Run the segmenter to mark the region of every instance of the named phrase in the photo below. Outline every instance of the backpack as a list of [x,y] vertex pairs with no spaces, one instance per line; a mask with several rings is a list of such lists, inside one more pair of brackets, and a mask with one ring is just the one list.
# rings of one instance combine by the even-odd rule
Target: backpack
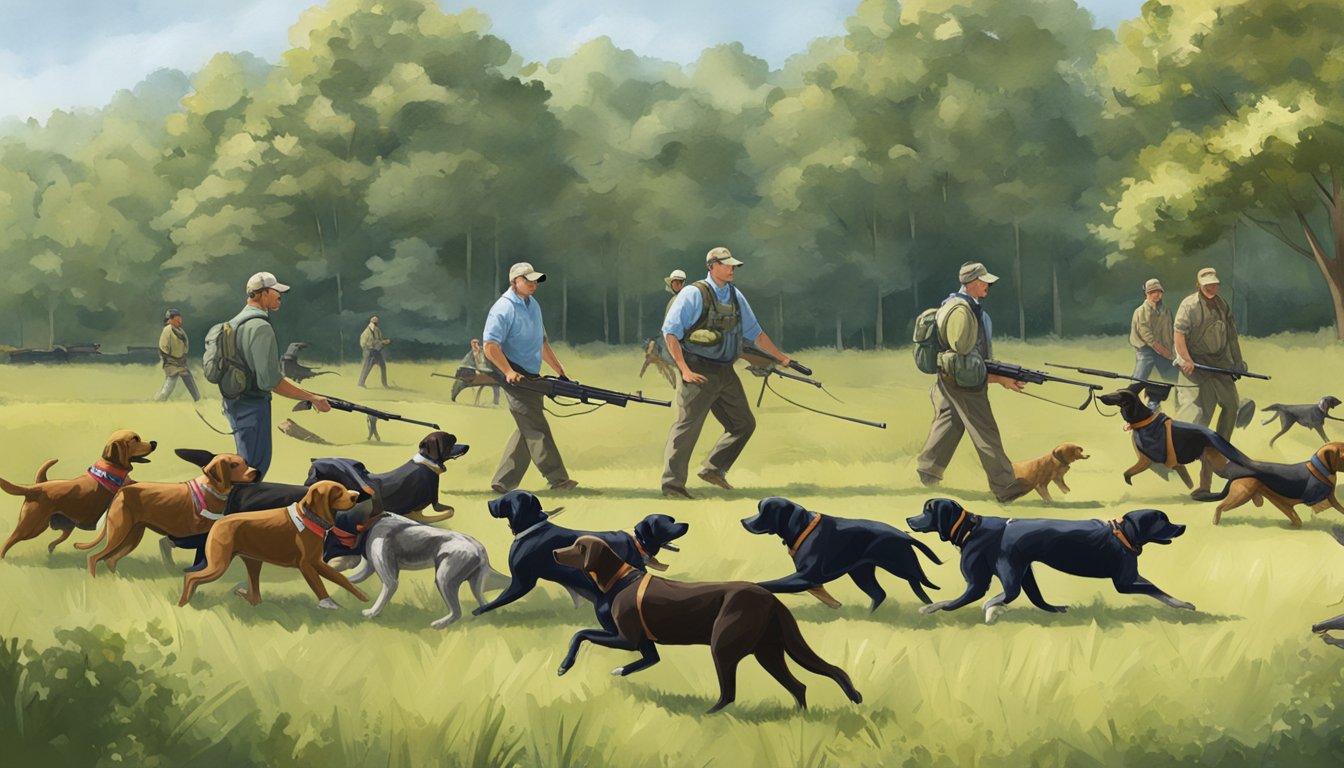
[[948,301],[937,307],[926,309],[917,316],[913,333],[915,363],[919,371],[930,374],[942,374],[951,378],[959,386],[971,388],[983,385],[987,376],[984,360],[978,350],[972,350],[969,354],[960,355],[952,351],[945,338],[944,327],[947,316],[958,302]]
[[262,319],[269,323],[268,318],[260,315],[246,317],[235,327],[230,320],[216,324],[206,334],[204,342],[203,365],[206,381],[218,385],[222,396],[231,400],[239,398],[255,377],[239,350],[237,343],[237,332],[240,327],[253,319]]
[[913,338],[914,346],[913,351],[916,367],[920,372],[928,374],[938,374],[938,354],[944,350],[937,328],[936,318],[938,313],[938,306],[924,310],[915,318]]

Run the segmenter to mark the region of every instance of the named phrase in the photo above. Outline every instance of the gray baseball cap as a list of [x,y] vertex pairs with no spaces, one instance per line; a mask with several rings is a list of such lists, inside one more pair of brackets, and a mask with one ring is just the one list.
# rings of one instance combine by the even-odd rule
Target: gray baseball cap
[[959,282],[964,285],[978,279],[990,284],[995,282],[1000,278],[988,272],[987,268],[981,263],[976,262],[963,264],[959,272]]
[[720,246],[712,249],[706,254],[706,266],[717,262],[732,266],[739,266],[745,263],[733,257],[730,251],[725,247]]
[[280,283],[271,272],[259,272],[252,275],[249,279],[246,286],[246,292],[251,293],[265,289],[273,289],[281,293],[287,292],[290,288],[290,286]]

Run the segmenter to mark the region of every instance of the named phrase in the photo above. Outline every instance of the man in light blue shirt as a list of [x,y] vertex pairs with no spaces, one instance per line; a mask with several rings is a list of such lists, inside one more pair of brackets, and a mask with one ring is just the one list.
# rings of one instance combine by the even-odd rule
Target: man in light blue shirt
[[[534,296],[540,282],[545,282],[545,274],[535,271],[530,263],[516,263],[509,269],[510,286],[493,305],[488,313],[482,338],[485,345],[485,355],[510,384],[516,384],[524,378],[539,376],[543,359],[558,376],[565,377],[565,372],[546,338],[540,307]],[[492,491],[501,494],[518,488],[530,464],[535,464],[554,490],[567,490],[577,487],[578,483],[569,477],[545,416],[542,394],[516,387],[506,387],[506,398],[517,427],[507,444],[491,485]]]
[[730,490],[726,475],[754,431],[755,423],[741,382],[733,366],[745,342],[751,342],[786,367],[792,359],[778,350],[760,326],[746,298],[734,286],[735,269],[744,264],[723,247],[715,247],[706,254],[707,278],[682,288],[668,308],[662,328],[668,350],[682,375],[677,398],[678,412],[666,444],[662,488],[663,496],[693,498],[685,486],[690,457],[707,416],[712,412],[726,430],[711,451],[698,475],[705,482]]

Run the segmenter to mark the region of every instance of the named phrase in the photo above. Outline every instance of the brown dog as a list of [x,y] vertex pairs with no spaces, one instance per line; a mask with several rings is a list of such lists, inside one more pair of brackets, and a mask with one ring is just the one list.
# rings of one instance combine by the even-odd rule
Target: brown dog
[[109,571],[115,572],[118,561],[136,548],[147,528],[167,536],[182,537],[206,533],[214,521],[220,518],[233,484],[256,482],[256,470],[247,466],[241,456],[234,454],[221,454],[214,457],[204,468],[201,476],[185,483],[139,483],[125,488],[114,497],[107,513],[102,531],[96,540],[74,545],[81,550],[92,549],[105,539],[107,543],[103,550],[88,557],[89,573],[96,576],[97,562],[104,561]]
[[143,441],[137,433],[129,430],[117,430],[107,441],[100,459],[84,474],[68,480],[46,480],[45,473],[56,460],[47,461],[37,474],[37,481],[30,485],[18,485],[0,478],[0,488],[7,493],[24,498],[16,527],[0,550],[0,559],[18,542],[34,538],[50,526],[61,531],[60,536],[49,545],[49,552],[69,537],[75,527],[92,529],[123,485],[134,482],[127,478],[133,463],[146,463],[157,445],[155,441]]
[[1301,528],[1302,522],[1295,509],[1297,504],[1308,504],[1315,513],[1331,507],[1344,514],[1344,509],[1335,492],[1336,473],[1344,469],[1344,442],[1330,442],[1321,447],[1308,461],[1296,464],[1257,462],[1249,466],[1230,462],[1224,470],[1224,476],[1229,478],[1228,484],[1220,493],[1196,497],[1204,501],[1221,501],[1214,512],[1214,525],[1219,524],[1223,512],[1236,508],[1250,501],[1259,508],[1266,498],[1287,517],[1292,528]]
[[573,545],[553,550],[556,563],[588,572],[611,605],[611,615],[619,634],[618,638],[595,638],[590,631],[576,633],[560,673],[569,668],[583,638],[605,645],[634,649],[644,640],[671,645],[709,644],[719,678],[720,698],[708,712],[714,713],[735,700],[737,664],[750,653],[793,696],[800,708],[806,708],[805,686],[792,675],[785,660],[786,654],[806,670],[832,678],[854,703],[863,701],[845,671],[821,659],[805,641],[793,616],[776,596],[757,584],[747,582],[691,583],[672,581],[636,570],[623,561],[602,538],[581,535]]
[[319,599],[318,607],[328,609],[340,607],[329,596],[321,578],[327,579],[349,591],[362,601],[369,599],[345,577],[322,559],[324,534],[334,525],[334,512],[352,509],[359,494],[333,481],[318,481],[309,487],[302,501],[283,508],[227,515],[212,525],[205,545],[207,564],[201,571],[187,574],[178,606],[186,606],[198,585],[212,582],[222,577],[236,554],[244,557],[249,579],[248,591],[237,591],[254,606],[261,601],[259,575],[263,563],[296,567]]
[[1048,487],[1050,483],[1054,483],[1065,493],[1071,491],[1064,481],[1064,477],[1073,462],[1090,458],[1081,446],[1075,443],[1060,443],[1050,454],[1030,460],[1013,463],[1014,476],[1033,486],[1046,502],[1052,502]]

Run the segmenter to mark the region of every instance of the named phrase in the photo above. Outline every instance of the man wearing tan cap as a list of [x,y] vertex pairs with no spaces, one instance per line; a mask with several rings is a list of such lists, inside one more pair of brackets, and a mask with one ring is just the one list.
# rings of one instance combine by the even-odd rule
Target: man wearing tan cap
[[[485,355],[510,384],[516,384],[526,376],[539,376],[543,360],[559,376],[564,377],[565,373],[546,337],[540,307],[534,295],[545,275],[526,262],[513,264],[509,273],[510,286],[492,306],[486,319],[483,335]],[[506,386],[505,392],[510,412],[516,422],[516,429],[509,440],[491,484],[492,491],[501,494],[518,488],[530,464],[535,464],[553,490],[567,490],[577,487],[578,483],[569,477],[545,416],[542,393]]]
[[326,413],[331,407],[325,398],[302,389],[283,376],[275,332],[270,321],[270,314],[280,308],[282,296],[291,287],[281,283],[270,272],[257,272],[246,283],[247,302],[243,310],[228,322],[233,327],[237,349],[248,370],[247,385],[238,398],[224,398],[224,410],[234,434],[237,452],[257,473],[257,480],[261,480],[267,472],[272,456],[271,401],[272,392],[292,399],[311,402],[315,410]]
[[1197,386],[1177,389],[1177,418],[1206,426],[1211,424],[1215,407],[1220,410],[1214,430],[1229,441],[1236,425],[1240,402],[1236,382],[1228,375],[1195,370],[1194,363],[1242,371],[1249,370],[1242,356],[1237,331],[1230,307],[1219,295],[1220,282],[1214,268],[1202,268],[1197,274],[1197,291],[1184,299],[1175,314],[1174,331],[1175,363],[1189,383]]
[[1163,303],[1164,290],[1160,280],[1153,278],[1146,281],[1144,287],[1145,299],[1132,314],[1130,344],[1135,349],[1136,363],[1132,376],[1141,379],[1149,379],[1155,372],[1163,381],[1176,382],[1177,371],[1172,361],[1174,356],[1173,321],[1170,311]]
[[979,263],[965,263],[959,270],[960,290],[949,295],[940,306],[936,320],[940,343],[946,351],[939,353],[939,372],[929,393],[935,412],[926,443],[918,459],[917,471],[922,482],[929,486],[939,484],[964,432],[968,434],[976,450],[992,491],[1000,503],[1007,503],[1031,491],[1032,486],[1016,477],[1011,462],[1006,455],[998,427],[989,402],[987,385],[992,382],[1014,391],[1022,391],[1025,385],[1017,381],[985,372],[983,362],[992,359],[992,321],[980,304],[998,278]]
[[362,368],[357,386],[362,388],[366,386],[365,382],[374,365],[379,366],[383,388],[387,388],[387,371],[385,358],[383,352],[384,348],[393,342],[383,336],[379,323],[379,319],[376,315],[371,317],[366,328],[361,334],[359,341],[363,356]]
[[698,476],[702,481],[731,490],[726,476],[754,431],[756,423],[740,380],[733,366],[745,341],[753,343],[786,367],[792,360],[778,349],[760,326],[745,296],[734,285],[736,268],[744,264],[723,247],[715,247],[706,254],[707,278],[684,288],[669,305],[661,330],[668,349],[682,376],[677,393],[677,414],[665,446],[665,469],[661,480],[663,496],[693,498],[686,486],[690,457],[707,417],[711,412],[726,430],[710,452]]

